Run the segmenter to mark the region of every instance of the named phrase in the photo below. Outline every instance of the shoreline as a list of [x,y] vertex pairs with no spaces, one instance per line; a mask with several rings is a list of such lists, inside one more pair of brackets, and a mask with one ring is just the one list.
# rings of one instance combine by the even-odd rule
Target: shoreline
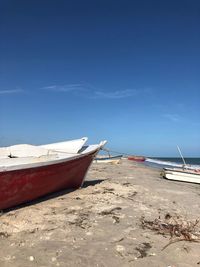
[[[2,214],[0,218],[1,225],[0,240],[1,249],[0,254],[0,266],[16,266],[62,266],[153,266],[179,266],[183,267],[196,266],[200,259],[199,253],[200,243],[183,241],[171,244],[162,250],[170,241],[170,234],[161,234],[143,226],[142,220],[152,222],[158,219],[162,221],[168,213],[173,218],[180,217],[185,223],[197,220],[200,213],[199,199],[200,193],[199,185],[165,180],[160,177],[160,170],[134,162],[122,159],[119,164],[105,163],[93,163],[88,172],[83,188],[73,191],[64,191],[50,195],[39,200]],[[197,231],[200,231],[200,227],[197,223]]]

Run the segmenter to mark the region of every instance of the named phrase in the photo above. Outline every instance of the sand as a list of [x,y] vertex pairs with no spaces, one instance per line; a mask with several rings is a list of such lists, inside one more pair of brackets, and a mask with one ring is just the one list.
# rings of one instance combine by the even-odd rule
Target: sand
[[[170,241],[170,235],[166,233],[160,233],[145,226],[141,221],[163,221],[167,214],[170,218],[189,222],[199,218],[200,210],[199,200],[200,196],[200,185],[169,181],[160,177],[160,171],[128,160],[121,160],[119,164],[103,163],[104,164],[93,163],[87,175],[84,187],[75,191],[64,191],[54,194],[0,215],[0,267],[59,266],[63,267],[70,266],[128,266],[179,267],[200,266],[200,243],[196,242],[182,241],[173,243],[164,248]],[[200,225],[197,224],[195,232],[199,233]]]

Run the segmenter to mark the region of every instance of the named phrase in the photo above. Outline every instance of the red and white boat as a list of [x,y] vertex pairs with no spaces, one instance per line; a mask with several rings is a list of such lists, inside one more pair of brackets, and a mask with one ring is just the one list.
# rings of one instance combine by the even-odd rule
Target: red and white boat
[[[64,152],[61,145],[51,144],[43,146],[22,145],[12,146],[13,150],[11,149],[12,154],[7,157],[3,156],[0,159],[0,209],[5,209],[36,199],[49,193],[65,189],[75,189],[81,187],[84,181],[85,176],[89,167],[99,150],[105,145],[106,141],[102,141],[97,145],[81,146],[79,153],[67,152],[65,148]],[[8,147],[5,151],[9,151]]]
[[145,161],[145,157],[141,156],[128,156],[128,160],[130,160],[140,162],[144,162]]

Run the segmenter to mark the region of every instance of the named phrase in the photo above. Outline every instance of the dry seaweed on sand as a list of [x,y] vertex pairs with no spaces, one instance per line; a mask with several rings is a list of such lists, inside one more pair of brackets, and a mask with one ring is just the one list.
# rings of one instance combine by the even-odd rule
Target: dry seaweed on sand
[[141,218],[141,224],[142,228],[144,228],[152,230],[158,233],[164,235],[162,236],[170,235],[170,240],[168,244],[164,246],[162,250],[163,250],[168,246],[173,243],[181,241],[199,242],[200,240],[200,232],[198,228],[197,230],[198,223],[199,225],[199,220],[188,220],[181,218],[183,217],[176,216],[178,215],[173,216],[168,213],[167,213],[162,220],[160,217],[153,220],[147,220],[143,215]]
[[11,235],[6,232],[2,231],[1,233],[0,231],[0,237],[5,238],[7,238]]
[[151,248],[152,247],[150,243],[146,242],[145,242],[141,244],[137,247],[136,246],[136,251],[137,251],[139,252],[139,256],[136,258],[143,258],[148,256],[148,252]]

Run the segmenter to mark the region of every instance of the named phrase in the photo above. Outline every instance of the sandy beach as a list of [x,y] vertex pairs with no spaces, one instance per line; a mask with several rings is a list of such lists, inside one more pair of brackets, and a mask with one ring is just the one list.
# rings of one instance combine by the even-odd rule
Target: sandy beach
[[[110,266],[187,267],[200,265],[200,244],[198,240],[200,225],[194,220],[199,219],[200,209],[199,201],[200,193],[199,185],[169,181],[160,177],[160,170],[147,167],[141,164],[123,159],[119,164],[93,163],[87,175],[83,188],[75,191],[64,191],[50,195],[39,200],[1,214],[0,221],[0,267],[59,266],[63,267],[70,266],[96,266],[101,267]],[[177,228],[169,229],[170,225],[174,226],[174,222],[185,230],[180,233]]]

